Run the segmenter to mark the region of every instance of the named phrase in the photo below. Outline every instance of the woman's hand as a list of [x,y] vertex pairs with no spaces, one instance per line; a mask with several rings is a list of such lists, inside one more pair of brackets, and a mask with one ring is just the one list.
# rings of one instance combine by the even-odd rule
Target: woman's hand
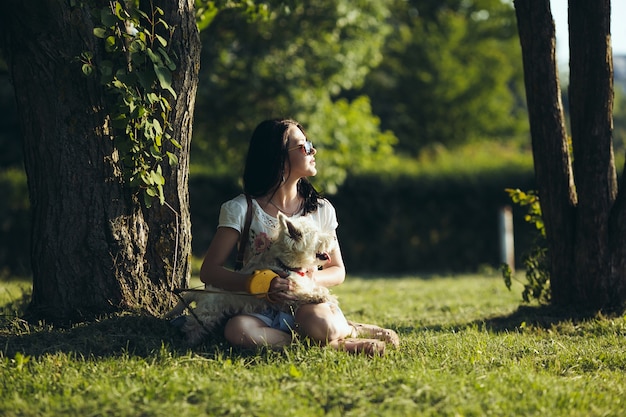
[[294,285],[292,281],[286,278],[289,276],[289,273],[282,271],[274,271],[280,276],[273,279],[270,284],[268,295],[268,299],[272,302],[277,302],[275,303],[284,302],[295,301],[297,298],[288,293],[294,289]]

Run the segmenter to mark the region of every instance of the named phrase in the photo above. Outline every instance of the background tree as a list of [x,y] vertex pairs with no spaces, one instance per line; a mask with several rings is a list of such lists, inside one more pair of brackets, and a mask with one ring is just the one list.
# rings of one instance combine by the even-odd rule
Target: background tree
[[382,128],[391,130],[399,138],[398,149],[410,155],[417,155],[422,148],[436,144],[451,146],[483,139],[496,140],[519,138],[526,130],[526,116],[523,97],[523,75],[519,66],[520,50],[515,25],[514,11],[510,3],[497,0],[451,0],[443,2],[434,1],[394,1],[391,7],[390,22],[394,28],[383,49],[384,62],[368,75],[363,92],[371,98],[374,113],[380,117]]
[[[381,48],[389,27],[384,23],[388,14],[387,1],[363,0],[322,0],[313,4],[295,3],[286,8],[274,8],[267,19],[256,19],[252,21],[236,11],[220,12],[203,32],[202,73],[199,87],[196,124],[192,153],[194,167],[239,177],[250,134],[258,120],[274,117],[294,117],[304,124],[313,142],[324,151],[324,158],[320,160],[320,175],[315,180],[329,190],[342,181],[346,173],[390,155],[395,138],[390,132],[380,133],[378,117],[372,116],[368,97],[357,97],[351,100],[338,98],[342,91],[360,86],[369,70],[381,60]],[[350,148],[350,158],[346,158],[346,148]]]
[[626,202],[624,187],[618,188],[612,142],[613,75],[610,35],[610,0],[591,1],[569,0],[570,77],[569,96],[571,123],[571,155],[565,128],[555,57],[555,31],[548,0],[516,0],[515,5],[522,48],[533,152],[549,253],[552,300],[555,304],[583,308],[597,309],[623,306],[625,300],[626,262]]
[[[187,187],[188,153],[198,69],[199,43],[193,5],[189,0],[142,2],[141,9],[156,31],[149,40],[143,35],[124,36],[142,28],[119,24],[130,22],[123,13],[125,6],[116,2],[43,0],[28,2],[10,0],[5,6],[0,24],[2,44],[17,98],[33,221],[32,242],[33,291],[30,315],[52,320],[86,316],[122,309],[143,309],[155,314],[164,308],[169,288],[184,284],[189,276],[190,234]],[[163,91],[147,95],[151,103],[161,107],[165,118],[160,127],[167,130],[159,135],[154,116],[143,126],[146,135],[163,141],[162,145],[139,143],[129,145],[126,139],[140,136],[137,125],[126,124],[126,135],[115,130],[123,117],[135,117],[138,122],[148,111],[145,103],[124,115],[118,106],[131,104],[133,95],[146,93],[157,81]],[[141,193],[130,189],[129,181],[139,182],[139,191],[149,190],[144,181],[153,181],[153,190],[161,191],[167,204],[146,205]],[[128,61],[119,68],[110,60],[111,52],[120,51],[120,38]],[[147,52],[145,45],[152,46],[155,56],[141,62],[130,51]],[[145,157],[150,161],[150,169],[131,172],[140,165],[130,160]],[[175,58],[175,69],[167,73],[164,62],[167,54]],[[121,95],[111,97],[112,85],[129,88]],[[177,165],[162,164],[158,158],[166,153]],[[118,37],[106,35],[102,27],[113,26]],[[175,142],[165,141],[168,133]],[[137,179],[147,173],[150,178]],[[23,28],[30,28],[27,36]]]

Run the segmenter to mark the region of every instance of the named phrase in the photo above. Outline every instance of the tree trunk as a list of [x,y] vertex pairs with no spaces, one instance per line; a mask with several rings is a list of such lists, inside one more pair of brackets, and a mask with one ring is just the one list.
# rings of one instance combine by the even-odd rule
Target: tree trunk
[[580,309],[598,309],[622,306],[625,300],[626,256],[626,199],[623,192],[618,196],[612,141],[613,74],[610,40],[610,0],[569,0],[570,61],[570,106],[573,162],[570,161],[564,124],[555,59],[555,45],[554,26],[548,0],[516,0],[515,5],[522,48],[535,168],[551,263],[551,290],[553,303]]
[[522,51],[527,101],[529,115],[535,171],[549,251],[549,257],[551,266],[550,277],[553,302],[561,304],[570,302],[574,232],[573,227],[576,198],[570,161],[555,54],[555,30],[550,8],[549,0],[516,0],[515,5]]
[[[190,220],[188,206],[188,155],[198,68],[199,42],[191,0],[162,1],[166,20],[177,26],[172,42],[179,60],[174,77],[174,88],[178,96],[170,116],[174,136],[182,146],[182,150],[167,149],[177,155],[180,165],[165,172],[165,197],[170,207],[154,204],[150,210],[141,205],[123,181],[117,151],[113,143],[108,112],[104,102],[105,89],[99,83],[99,77],[84,77],[75,58],[85,51],[94,51],[94,62],[101,60],[103,52],[102,40],[95,37],[89,7],[80,2],[74,7],[66,0],[46,0],[32,1],[10,0],[2,22],[5,50],[16,93],[24,144],[25,163],[33,216],[32,245],[33,296],[29,311],[32,316],[55,321],[93,316],[109,312],[140,309],[156,315],[171,303],[170,287],[186,285],[189,275],[189,257],[191,250]],[[96,1],[100,8],[108,6],[106,1]]]
[[569,0],[570,86],[569,91],[573,154],[574,158],[573,166],[578,197],[578,205],[576,217],[576,235],[574,256],[576,297],[579,302],[599,307],[613,303],[613,281],[611,269],[611,248],[609,244],[609,216],[618,191],[612,144],[613,76],[610,40],[610,0],[598,0],[591,2],[583,0]]

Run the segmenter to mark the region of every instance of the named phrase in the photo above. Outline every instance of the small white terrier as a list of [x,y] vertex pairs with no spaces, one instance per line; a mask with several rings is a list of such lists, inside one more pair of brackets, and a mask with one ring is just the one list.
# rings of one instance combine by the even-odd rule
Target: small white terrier
[[286,303],[272,303],[267,300],[266,294],[253,295],[227,292],[208,285],[205,287],[205,291],[186,292],[183,298],[165,318],[171,318],[179,315],[194,301],[196,305],[186,319],[182,329],[189,345],[196,345],[225,318],[244,313],[259,313],[270,308],[285,311],[291,311],[303,304],[315,304],[329,301],[336,302],[336,298],[324,287],[317,284],[306,276],[306,270],[316,269],[330,260],[329,253],[337,243],[334,235],[322,232],[306,217],[290,219],[280,213],[278,215],[279,227],[278,236],[258,262],[248,266],[241,272],[251,274],[256,270],[267,269],[289,271],[288,278],[295,283],[295,289],[290,293],[296,300]]

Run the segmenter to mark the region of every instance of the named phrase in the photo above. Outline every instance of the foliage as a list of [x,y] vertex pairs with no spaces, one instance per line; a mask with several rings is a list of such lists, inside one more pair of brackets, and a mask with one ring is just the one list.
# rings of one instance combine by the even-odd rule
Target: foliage
[[281,352],[238,352],[229,349],[220,339],[194,350],[187,350],[166,322],[139,317],[107,317],[93,323],[80,323],[65,329],[5,319],[0,327],[0,414],[10,417],[19,415],[64,416],[104,415],[129,416],[167,416],[171,415],[344,416],[376,415],[385,416],[440,416],[469,415],[580,416],[623,415],[626,410],[623,400],[626,383],[626,354],[623,348],[626,325],[624,317],[597,317],[586,319],[569,319],[553,310],[518,308],[514,297],[490,277],[439,277],[409,276],[362,279],[353,276],[336,289],[347,316],[357,321],[375,322],[398,329],[402,339],[401,348],[375,360],[297,343]]
[[391,131],[381,132],[379,119],[375,116],[363,117],[371,113],[369,98],[365,96],[361,96],[350,102],[344,98],[333,102],[327,98],[319,100],[317,110],[306,118],[310,127],[306,130],[309,137],[315,141],[315,145],[319,152],[323,152],[316,161],[319,167],[318,174],[313,180],[316,184],[321,183],[327,193],[334,194],[348,175],[370,170],[375,167],[387,164],[394,155],[393,145],[398,141]]
[[[273,10],[268,19],[251,20],[234,10],[225,10],[216,16],[209,27],[201,33],[203,45],[202,69],[198,92],[192,151],[194,170],[203,167],[211,172],[238,176],[242,167],[250,135],[257,123],[264,119],[276,117],[292,117],[302,122],[306,129],[311,129],[311,139],[332,163],[342,157],[333,154],[337,149],[324,146],[339,137],[349,140],[356,153],[352,156],[351,167],[359,167],[379,151],[386,150],[393,140],[389,132],[381,133],[375,128],[380,122],[371,113],[369,101],[365,98],[336,101],[336,95],[345,90],[360,86],[367,72],[381,60],[380,48],[390,28],[383,22],[387,14],[386,1],[362,0],[357,2],[345,0],[325,0],[311,4],[300,3]],[[323,168],[318,182],[330,190],[342,175],[346,165],[329,168],[333,174],[326,175]],[[364,139],[369,147],[359,144]],[[353,134],[366,133],[365,138]]]
[[103,40],[106,54],[102,61],[95,62],[93,52],[83,52],[80,57],[83,73],[88,77],[97,69],[101,78],[101,83],[106,86],[112,98],[109,104],[111,124],[115,130],[114,139],[119,152],[125,179],[130,186],[141,191],[144,203],[149,207],[156,196],[162,205],[164,201],[163,186],[165,182],[161,164],[166,159],[170,165],[177,165],[177,155],[164,149],[165,139],[180,149],[180,144],[171,136],[168,116],[171,109],[170,97],[177,98],[172,85],[172,72],[176,69],[175,58],[170,56],[169,45],[174,28],[163,19],[164,11],[150,2],[149,13],[140,10],[136,1],[111,1],[109,6],[95,12],[95,18],[101,24],[94,29],[94,35]]
[[[526,282],[522,293],[522,297],[525,302],[531,302],[532,299],[545,304],[550,302],[550,278],[548,252],[547,245],[545,241],[546,236],[545,229],[541,213],[541,208],[538,195],[535,191],[524,192],[518,189],[506,189],[507,192],[514,203],[527,208],[527,213],[524,218],[528,223],[534,224],[539,234],[534,247],[524,257],[524,265],[526,272]],[[502,265],[502,274],[507,288],[511,289],[512,281],[512,273],[511,268],[507,265]]]
[[371,98],[374,113],[381,118],[381,126],[394,132],[399,140],[398,150],[416,156],[421,149],[438,144],[448,147],[477,140],[491,139],[506,140],[525,138],[528,129],[525,109],[520,47],[517,35],[515,16],[511,2],[498,0],[398,1],[393,2],[390,19],[394,29],[383,49],[384,61],[369,74],[362,92]]
[[221,12],[225,10],[235,10],[245,16],[252,21],[259,19],[262,20],[270,18],[272,11],[282,10],[288,12],[297,2],[293,0],[202,0],[195,0],[196,18],[199,30],[203,30],[209,27],[212,23],[214,18]]

